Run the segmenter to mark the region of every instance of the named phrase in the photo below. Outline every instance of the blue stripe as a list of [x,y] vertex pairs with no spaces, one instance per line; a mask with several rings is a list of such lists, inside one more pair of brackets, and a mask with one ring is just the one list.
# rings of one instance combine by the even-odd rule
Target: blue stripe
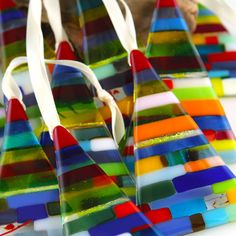
[[198,45],[196,46],[198,51],[201,56],[203,55],[207,55],[211,53],[215,53],[224,52],[225,48],[226,47],[222,44],[217,44],[219,45]]
[[175,219],[165,222],[155,225],[156,227],[163,235],[168,236],[176,236],[183,235],[187,234],[192,233],[192,225],[190,220],[189,217],[185,217],[181,218]]
[[214,16],[215,14],[211,11],[208,9],[199,9],[199,16]]
[[218,151],[218,152],[220,156],[227,165],[236,164],[236,150],[230,150],[228,151]]
[[102,163],[107,163],[118,162],[122,162],[122,160],[120,154],[117,150],[106,150],[104,151],[100,151],[92,152],[94,151],[89,151],[88,154],[95,162],[99,164]]
[[229,217],[225,208],[218,208],[220,209],[215,209],[204,213],[203,216],[204,221],[206,226],[206,228],[210,228],[225,224],[229,222]]
[[82,0],[78,1],[78,5],[77,3],[79,10],[79,12],[83,14],[83,10],[84,11],[94,8],[101,6],[102,6],[102,1],[100,0]]
[[52,80],[52,88],[57,87],[65,85],[81,84],[85,84],[85,80],[79,71],[74,73],[63,73],[55,75],[53,75]]
[[225,77],[229,77],[230,75],[229,71],[227,70],[212,70],[208,72],[209,76],[209,77],[214,78],[215,78],[222,77],[220,78]]
[[150,205],[151,209],[169,208],[173,203],[177,204],[181,203],[185,201],[191,200],[199,198],[204,198],[204,197],[212,194],[212,188],[209,186],[205,187],[204,187],[180,193],[178,193],[167,198],[162,199],[157,201],[153,201]]
[[139,84],[151,81],[161,80],[159,76],[157,74],[154,69],[150,70],[152,69],[148,69],[141,71],[135,74],[134,77],[135,78],[137,83]]
[[13,121],[15,122],[7,123],[5,125],[5,134],[7,134],[9,136],[13,135],[17,135],[21,133],[32,132],[32,127],[31,129],[30,125],[28,121]]
[[26,26],[26,20],[24,17],[23,19],[13,20],[7,22],[1,25],[0,29],[0,33],[1,33],[12,30],[18,28],[25,26]]
[[236,61],[228,61],[226,62],[216,62],[212,63],[212,68],[215,69],[226,69],[231,70],[232,68],[232,70],[236,68]]
[[174,184],[177,191],[178,192],[182,192],[197,188],[198,188],[211,185],[217,183],[221,182],[235,178],[234,174],[231,172],[227,166],[218,166],[220,167],[216,167],[196,172],[188,173],[182,176],[173,179],[173,184]]
[[169,209],[170,209],[172,217],[174,218],[178,218],[182,217],[189,216],[200,213],[206,212],[207,210],[206,205],[204,199],[200,198],[198,199],[192,199],[189,201],[186,200],[181,203],[176,204],[176,202],[174,205],[170,205]]
[[177,30],[183,31],[187,31],[189,30],[187,25],[184,19],[182,18],[173,18],[169,19],[158,19],[157,21],[153,22],[151,29],[152,32],[166,31]]
[[212,130],[216,131],[229,130],[231,129],[230,125],[226,117],[224,116],[205,116],[201,117],[193,117],[194,120],[198,125],[201,130]]
[[60,157],[60,159],[57,159],[57,166],[67,166],[75,164],[82,163],[86,162],[90,160],[88,156],[86,155],[81,147],[76,145],[76,146],[67,147],[59,150],[56,150],[55,153],[57,154],[55,155]]
[[11,9],[3,12],[1,12],[0,19],[0,23],[4,24],[5,22],[16,19],[20,19],[25,18],[25,15],[23,14],[24,13],[16,9]]
[[203,145],[208,144],[208,142],[205,137],[204,135],[200,135],[192,137],[173,141],[160,144],[151,146],[144,148],[140,148],[135,150],[135,155],[138,159],[142,159],[148,157],[158,155],[164,155],[168,153],[173,152],[184,149]]
[[66,73],[71,74],[69,73],[74,74],[77,76],[75,77],[81,77],[83,76],[81,72],[79,72],[81,71],[73,67],[61,65],[55,65],[53,72],[53,76],[55,76],[59,74],[59,75],[61,74],[65,74],[63,73],[68,74]]
[[91,236],[106,235],[117,235],[121,234],[125,232],[131,232],[132,229],[141,226],[143,226],[149,223],[143,215],[140,214],[142,213],[135,213],[122,218],[118,218],[108,222],[106,222],[103,224],[98,225],[88,230]]
[[48,191],[32,193],[25,194],[13,196],[7,198],[7,202],[10,208],[16,208],[33,205],[44,204],[51,202],[59,201],[59,191],[57,190],[51,190],[49,191]]
[[84,49],[87,50],[87,48],[91,48],[96,47],[100,45],[105,44],[105,43],[113,41],[118,40],[117,34],[116,34],[114,30],[110,30],[102,33],[96,34],[95,36],[93,35],[88,37],[84,37],[83,44]]

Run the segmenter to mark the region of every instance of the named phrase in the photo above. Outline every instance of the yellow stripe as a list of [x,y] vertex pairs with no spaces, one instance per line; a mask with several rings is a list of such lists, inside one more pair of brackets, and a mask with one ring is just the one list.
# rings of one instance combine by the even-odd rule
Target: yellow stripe
[[218,97],[222,97],[224,96],[224,92],[223,83],[221,78],[211,78],[211,81],[213,88],[215,91]]
[[151,172],[158,170],[163,168],[164,166],[161,160],[161,157],[159,156],[153,156],[151,157],[136,161],[135,166],[136,176],[138,176]]
[[232,150],[236,149],[236,141],[234,140],[220,140],[218,141],[219,140],[211,142],[212,146],[218,151],[223,151]]

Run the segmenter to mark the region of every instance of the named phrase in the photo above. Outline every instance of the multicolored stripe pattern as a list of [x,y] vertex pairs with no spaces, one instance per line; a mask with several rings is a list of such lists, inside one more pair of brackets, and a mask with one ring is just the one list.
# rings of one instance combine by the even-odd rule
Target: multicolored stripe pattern
[[[102,117],[94,102],[93,95],[89,89],[82,74],[79,70],[69,67],[56,65],[52,77],[52,90],[57,108],[59,114],[63,125],[70,130],[79,141],[81,146],[101,168],[108,176],[112,177],[114,182],[129,196],[135,196],[135,187],[133,179],[130,177],[129,172],[122,160],[122,158]],[[57,57],[60,60],[64,59],[75,60],[77,59],[69,44],[66,42],[62,42],[58,48]]]
[[160,73],[162,78],[180,101],[182,106],[185,110],[194,120],[198,125],[212,145],[227,164],[232,164],[236,162],[236,143],[235,138],[222,106],[219,101],[212,87],[206,71],[203,66],[203,63],[200,57],[191,41],[190,35],[186,24],[174,0],[157,0],[148,41],[147,51],[146,53],[155,69]]
[[229,34],[222,24],[220,20],[213,12],[201,5],[199,5],[199,15],[197,21],[198,24],[196,32],[193,35],[193,41],[195,44],[199,53],[200,54],[209,73],[213,87],[215,90],[218,96],[222,97],[225,96],[236,96],[236,79],[235,81],[236,73],[235,67],[236,55],[236,45],[235,38]]
[[1,57],[0,62],[3,72],[5,70],[11,60],[15,57],[25,55],[26,46],[25,42],[26,34],[26,17],[23,12],[19,11],[16,7],[16,4],[11,0],[5,0],[0,2],[0,8],[0,49]]
[[152,229],[148,220],[140,211],[123,193],[120,189],[83,150],[78,143],[64,127],[59,126],[54,129],[53,136],[55,147],[57,166],[57,172],[60,189],[60,198],[61,204],[64,235],[91,236],[96,236],[100,235],[104,236],[127,235],[151,235],[149,236],[161,235],[154,229]]
[[[42,231],[47,235],[53,230],[62,230],[60,218],[59,197],[58,184],[56,175],[32,130],[25,112],[20,102],[16,99],[10,99],[7,104],[7,121],[5,127],[3,147],[3,152],[0,161],[0,224],[6,231],[15,229],[15,225],[25,224],[31,226],[21,229],[33,234]],[[53,221],[54,225],[50,225]]]
[[[123,115],[126,126],[129,125],[133,110],[133,102],[132,98],[133,90],[133,86],[132,75],[127,60],[127,54],[123,48],[118,38],[104,4],[103,4],[102,0],[77,0],[77,4],[79,11],[79,18],[82,31],[83,51],[83,61],[92,68],[100,82],[101,86],[113,96]],[[107,107],[100,102],[97,102],[98,107],[108,126],[111,124],[111,117]]]
[[137,189],[137,203],[145,214],[160,231],[165,235],[183,235],[230,222],[236,220],[234,211],[236,210],[236,178],[210,144],[193,119],[185,111],[177,97],[171,92],[155,71],[145,56],[139,50],[134,50],[131,54],[131,61],[134,78],[135,97],[134,120],[134,143],[135,169]]

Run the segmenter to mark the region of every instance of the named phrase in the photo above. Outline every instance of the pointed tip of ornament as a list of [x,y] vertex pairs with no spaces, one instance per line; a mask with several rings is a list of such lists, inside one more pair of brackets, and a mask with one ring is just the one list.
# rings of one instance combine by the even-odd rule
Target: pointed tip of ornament
[[28,118],[24,109],[22,105],[19,101],[18,99],[10,99],[8,102],[6,118],[7,120],[7,122],[19,121],[22,120],[28,120]]
[[157,0],[156,2],[156,6],[157,8],[166,7],[176,7],[177,5],[176,0]]
[[15,8],[16,6],[16,4],[11,0],[1,0],[0,3],[0,10],[5,10],[11,8]]
[[149,61],[146,57],[141,51],[137,50],[133,50],[130,55],[130,60],[132,67],[132,69],[134,73],[147,69],[151,69],[152,67],[151,63]]
[[74,52],[71,47],[71,45],[66,41],[64,41],[60,43],[57,50],[57,60],[77,60],[77,59]]
[[55,126],[53,133],[53,138],[56,151],[57,150],[58,150],[71,146],[77,145],[78,143],[76,139],[70,134],[68,130],[61,126],[57,126],[56,128]]

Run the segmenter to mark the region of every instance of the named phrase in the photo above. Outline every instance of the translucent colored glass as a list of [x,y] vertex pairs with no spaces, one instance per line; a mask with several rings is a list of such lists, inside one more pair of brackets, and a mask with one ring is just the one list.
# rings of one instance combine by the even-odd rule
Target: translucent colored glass
[[10,99],[7,104],[7,111],[6,122],[4,132],[4,138],[2,155],[0,159],[0,233],[13,232],[17,229],[24,235],[44,234],[45,235],[62,235],[62,226],[60,216],[60,210],[58,184],[55,173],[32,130],[25,112],[20,102],[16,99]]
[[234,164],[236,161],[236,144],[235,137],[221,105],[212,87],[206,71],[203,65],[201,58],[191,40],[191,37],[187,25],[184,20],[179,9],[174,0],[157,0],[155,7],[152,23],[148,40],[148,44],[146,54],[150,59],[151,63],[160,75],[163,80],[173,92],[181,102],[181,105],[185,110],[194,120],[198,125],[212,145],[227,164]]
[[183,235],[235,221],[235,214],[231,214],[236,208],[235,202],[236,180],[235,176],[207,140],[195,121],[185,111],[177,97],[170,91],[166,85],[157,74],[145,56],[139,51],[136,50],[131,53],[131,61],[134,78],[134,89],[135,104],[133,117],[134,127],[134,145],[135,167],[137,194],[137,203],[145,214],[163,235]]

